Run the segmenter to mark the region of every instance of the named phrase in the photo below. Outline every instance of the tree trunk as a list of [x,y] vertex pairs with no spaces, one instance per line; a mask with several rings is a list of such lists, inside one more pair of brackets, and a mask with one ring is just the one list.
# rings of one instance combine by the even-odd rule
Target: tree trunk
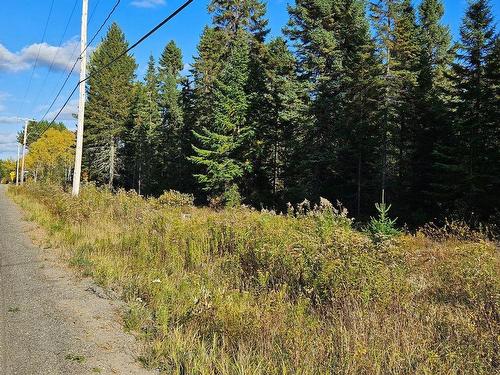
[[361,153],[359,153],[358,156],[358,166],[357,190],[357,216],[359,219],[360,214],[361,194],[361,163],[362,165]]
[[114,174],[115,168],[115,143],[114,138],[111,139],[110,150],[110,154],[109,173],[109,177],[108,186],[111,190],[112,189],[113,185]]

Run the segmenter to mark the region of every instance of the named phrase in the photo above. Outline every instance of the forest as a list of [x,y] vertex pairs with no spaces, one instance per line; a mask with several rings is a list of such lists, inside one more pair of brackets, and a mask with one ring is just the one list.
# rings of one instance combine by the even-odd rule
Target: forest
[[444,7],[441,0],[422,0],[416,7],[411,0],[298,0],[288,7],[289,20],[280,37],[270,38],[264,1],[212,0],[208,7],[213,23],[203,29],[194,61],[186,75],[181,49],[171,40],[157,56],[151,55],[145,76],[138,80],[136,59],[130,54],[104,70],[105,65],[129,46],[124,33],[115,23],[90,57],[84,140],[84,179],[114,189],[133,189],[143,196],[159,196],[168,189],[193,194],[198,204],[220,207],[243,204],[285,212],[288,203],[319,202],[320,197],[341,202],[357,220],[363,221],[375,212],[375,203],[384,201],[392,205],[391,214],[412,228],[431,221],[439,223],[448,218],[462,219],[471,224],[500,222],[500,80],[500,41],[489,0],[470,0],[460,28],[459,40],[453,41],[449,27],[443,23]]
[[[498,374],[500,369],[500,261],[498,225],[500,220],[500,40],[489,0],[469,0],[457,41],[443,22],[444,9],[442,0],[374,0],[297,0],[288,9],[290,17],[281,37],[271,38],[263,0],[212,0],[208,8],[213,22],[204,29],[188,73],[180,47],[173,40],[151,57],[143,78],[131,54],[104,68],[129,45],[121,28],[114,23],[90,57],[85,118],[83,184],[78,196],[70,193],[71,171],[75,154],[75,134],[62,123],[32,122],[26,161],[28,183],[6,188],[6,194],[23,209],[26,218],[35,224],[43,258],[54,253],[82,277],[92,279],[107,297],[125,302],[119,320],[140,342],[139,362],[160,374],[253,374],[257,375],[378,374]],[[14,182],[16,162],[0,162],[1,177]]]

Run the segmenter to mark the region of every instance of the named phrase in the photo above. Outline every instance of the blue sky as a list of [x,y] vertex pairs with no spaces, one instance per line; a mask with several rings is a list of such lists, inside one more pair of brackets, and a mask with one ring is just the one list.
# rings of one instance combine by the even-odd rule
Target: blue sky
[[[23,126],[13,118],[19,117],[40,118],[52,100],[64,79],[65,71],[73,62],[78,53],[79,43],[81,0],[58,0],[54,0],[54,6],[44,42],[41,46],[44,25],[49,13],[51,0],[2,0],[0,7],[0,159],[15,156],[16,152],[15,134]],[[209,0],[195,0],[192,4],[162,29],[133,51],[139,65],[138,76],[142,75],[145,69],[145,62],[151,53],[157,58],[166,43],[172,39],[181,47],[187,68],[196,52],[196,46],[204,26],[211,22],[206,10]],[[129,42],[133,43],[148,30],[181,4],[183,0],[122,0],[112,19],[122,27]],[[288,18],[286,0],[268,0],[268,17],[270,21],[271,36],[279,35]],[[89,23],[89,36],[93,35],[115,2],[115,0],[89,0],[89,14],[94,10]],[[466,0],[444,0],[446,8],[444,22],[449,24],[455,37],[466,6]],[[75,127],[71,114],[76,112],[76,95],[61,116],[71,129]],[[60,107],[72,87],[78,81],[76,71],[54,108]],[[500,0],[491,0],[495,17],[498,21],[500,13]],[[38,51],[40,55],[30,89],[27,88]],[[77,5],[63,39],[63,32],[76,1]],[[48,73],[51,61],[55,61],[52,72]],[[100,34],[96,42],[102,38]],[[57,48],[62,39],[61,47]]]

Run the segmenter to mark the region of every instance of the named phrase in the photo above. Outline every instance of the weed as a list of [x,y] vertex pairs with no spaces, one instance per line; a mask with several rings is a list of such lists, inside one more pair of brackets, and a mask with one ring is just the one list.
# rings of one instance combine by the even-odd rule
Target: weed
[[[394,220],[388,217],[389,207],[378,206],[381,212],[368,233],[354,230],[345,210],[323,199],[317,207],[305,202],[295,208],[290,206],[288,216],[236,207],[215,210],[180,204],[169,204],[122,191],[115,194],[91,185],[83,188],[79,197],[75,198],[55,187],[44,185],[28,185],[8,191],[48,233],[52,245],[64,248],[76,268],[91,275],[98,283],[119,292],[129,307],[124,319],[126,329],[137,333],[148,345],[140,360],[147,366],[172,374],[491,374],[499,371],[498,355],[500,324],[500,258],[495,246],[483,238],[453,232],[441,237],[420,232],[413,236],[397,232]],[[373,241],[375,235],[394,236],[382,246]]]
[[87,359],[82,355],[68,353],[65,357],[66,360],[76,362],[80,364],[84,362]]

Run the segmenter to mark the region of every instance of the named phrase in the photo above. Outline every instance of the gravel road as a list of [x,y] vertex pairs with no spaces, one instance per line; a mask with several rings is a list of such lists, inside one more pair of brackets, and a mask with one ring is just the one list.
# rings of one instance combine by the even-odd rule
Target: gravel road
[[134,337],[123,332],[120,311],[125,307],[118,301],[104,298],[105,293],[87,279],[80,279],[60,261],[58,251],[54,249],[42,249],[34,245],[30,239],[34,226],[23,221],[21,212],[6,196],[6,186],[0,185],[0,371],[1,375],[102,374],[155,374],[142,368],[136,359],[140,349]]

